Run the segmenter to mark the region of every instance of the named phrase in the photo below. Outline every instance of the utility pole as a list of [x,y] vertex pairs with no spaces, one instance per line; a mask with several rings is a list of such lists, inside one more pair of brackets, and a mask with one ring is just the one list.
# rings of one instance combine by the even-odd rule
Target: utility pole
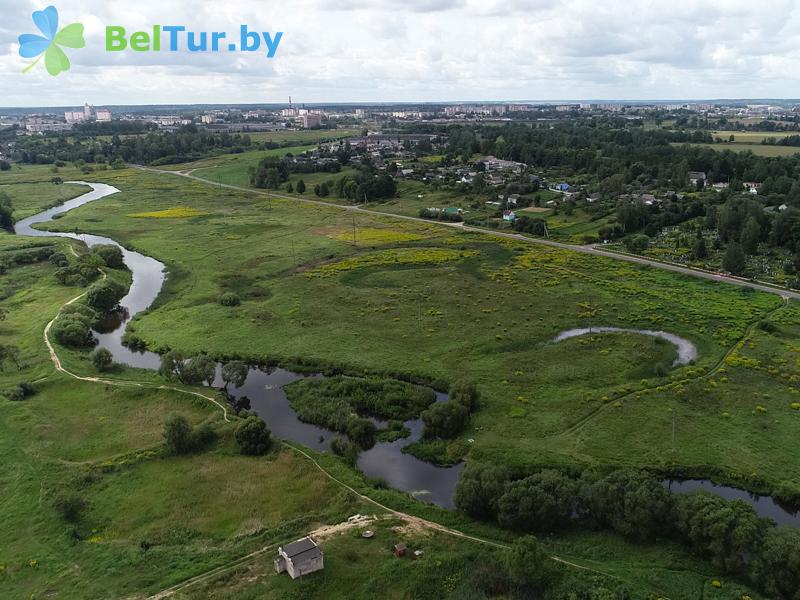
[[352,215],[352,219],[353,237],[353,244],[355,247],[357,243],[356,240],[356,226],[355,215]]
[[675,453],[676,451],[676,414],[674,409],[673,408],[672,421],[672,452]]

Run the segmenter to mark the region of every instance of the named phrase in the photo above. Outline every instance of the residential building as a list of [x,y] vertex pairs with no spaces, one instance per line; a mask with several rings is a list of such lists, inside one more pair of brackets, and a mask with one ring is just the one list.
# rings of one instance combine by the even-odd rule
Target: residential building
[[34,117],[26,119],[25,124],[25,129],[28,134],[39,133],[70,131],[72,127],[72,124],[54,120],[52,119]]
[[689,171],[688,176],[689,182],[693,185],[697,185],[698,181],[704,181],[705,183],[706,177],[706,172],[701,172]]
[[81,122],[85,122],[86,118],[84,112],[85,111],[66,111],[64,114],[66,122],[70,124]]
[[322,124],[322,115],[318,114],[306,113],[298,117],[298,120],[303,128],[311,128]]
[[324,569],[323,553],[315,541],[309,537],[305,537],[278,548],[278,555],[274,561],[275,571],[280,574],[285,571],[294,579]]

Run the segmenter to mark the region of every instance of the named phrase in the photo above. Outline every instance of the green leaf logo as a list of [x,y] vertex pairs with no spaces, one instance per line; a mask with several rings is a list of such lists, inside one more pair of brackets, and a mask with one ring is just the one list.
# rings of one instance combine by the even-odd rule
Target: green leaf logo
[[50,75],[55,76],[62,72],[70,69],[70,62],[62,47],[73,48],[83,48],[85,45],[83,24],[77,23],[71,24],[58,31],[58,12],[54,6],[50,6],[42,11],[35,11],[32,15],[33,22],[43,35],[31,34],[24,34],[19,36],[19,54],[24,58],[36,58],[36,60],[24,69],[23,73],[30,71],[44,56],[46,70]]

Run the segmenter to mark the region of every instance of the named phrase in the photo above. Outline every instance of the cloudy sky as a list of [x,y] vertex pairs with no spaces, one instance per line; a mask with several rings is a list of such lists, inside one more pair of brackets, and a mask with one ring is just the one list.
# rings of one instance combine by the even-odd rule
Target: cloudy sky
[[[85,24],[86,48],[67,51],[73,68],[57,77],[48,76],[41,62],[27,74],[20,73],[31,61],[19,57],[18,35],[37,32],[30,14],[47,6],[48,1],[0,0],[0,106],[80,105],[85,101],[97,104],[216,103],[283,103],[290,93],[296,102],[722,98],[800,97],[800,3],[792,0],[413,0],[213,0],[62,0],[57,3],[61,27],[75,21]],[[105,52],[105,26],[122,24],[129,32],[151,29],[153,25],[183,25],[194,31],[225,31],[238,37],[239,26],[285,34],[274,59],[261,53]]]

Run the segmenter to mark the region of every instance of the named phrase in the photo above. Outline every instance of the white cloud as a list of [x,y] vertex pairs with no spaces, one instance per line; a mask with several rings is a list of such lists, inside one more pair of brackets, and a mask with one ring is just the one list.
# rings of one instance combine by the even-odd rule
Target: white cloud
[[[349,101],[528,100],[583,98],[643,98],[799,97],[800,76],[794,66],[800,58],[800,4],[790,0],[772,0],[767,6],[747,0],[401,0],[299,0],[281,3],[246,0],[227,2],[200,0],[72,0],[58,4],[62,25],[78,20],[86,25],[87,49],[67,51],[74,65],[70,71],[52,79],[40,67],[22,76],[26,61],[17,56],[17,35],[36,31],[29,14],[47,5],[49,1],[0,0],[0,105],[72,105],[88,100],[99,104],[205,102],[283,102],[287,95],[304,102]],[[153,24],[178,24],[197,31],[225,31],[236,36],[240,23],[261,31],[285,32],[276,57],[270,61],[261,53],[105,52],[103,34],[105,25],[124,25],[129,31],[150,29]]]

